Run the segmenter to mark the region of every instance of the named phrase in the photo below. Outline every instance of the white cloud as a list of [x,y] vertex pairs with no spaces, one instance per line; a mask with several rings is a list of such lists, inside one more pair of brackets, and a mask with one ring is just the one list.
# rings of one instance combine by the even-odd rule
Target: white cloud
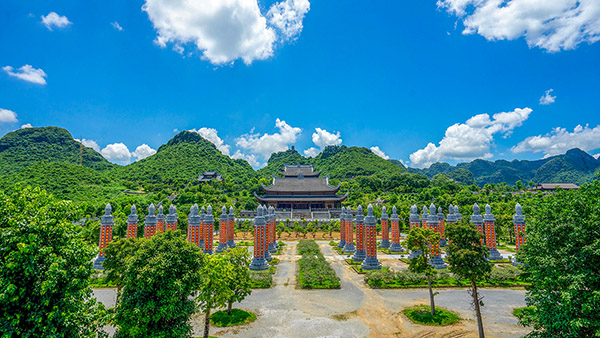
[[193,129],[188,131],[197,133],[201,136],[215,145],[219,151],[225,155],[230,156],[230,145],[226,145],[223,140],[219,137],[216,129],[203,127],[197,130]]
[[0,123],[11,123],[18,122],[17,118],[17,114],[13,111],[6,109],[4,109],[0,108]]
[[548,89],[550,90],[546,90],[544,95],[540,97],[539,102],[540,105],[547,105],[551,104],[555,102],[556,96],[552,96],[551,94],[553,91],[553,89]]
[[379,147],[380,146],[372,146],[374,147],[370,147],[370,149],[373,153],[382,158],[386,160],[390,159],[389,158]]
[[42,22],[51,32],[53,27],[62,28],[66,27],[67,26],[71,23],[66,16],[62,16],[58,14],[55,12],[50,12],[45,16],[41,15],[42,21]]
[[126,145],[122,143],[113,143],[115,144],[110,144],[103,148],[100,153],[101,153],[103,157],[112,162],[116,162],[122,164],[126,164],[130,162],[132,155]]
[[21,127],[21,129],[33,128],[33,126],[29,123],[25,124],[24,123]]
[[46,73],[41,69],[36,69],[27,64],[21,67],[20,67],[18,71],[14,72],[14,68],[10,66],[6,66],[2,68],[8,75],[30,82],[43,85],[44,85],[48,82],[43,78],[47,77]]
[[316,157],[321,151],[321,149],[315,147],[311,147],[305,150],[304,151],[304,155],[308,157]]
[[537,47],[553,52],[574,49],[582,42],[593,43],[600,39],[600,2],[596,0],[494,0],[438,0],[437,5],[462,19],[464,26],[463,34],[478,34],[489,40],[513,40],[524,36],[530,48]]
[[185,45],[193,44],[202,53],[202,57],[217,65],[230,64],[239,58],[248,65],[257,60],[263,60],[272,56],[274,51],[274,44],[278,39],[276,31],[280,31],[283,36],[281,40],[292,39],[299,34],[302,28],[302,20],[309,8],[308,0],[288,0],[272,5],[267,14],[269,20],[262,14],[257,0],[198,0],[194,1],[176,0],[146,0],[142,8],[148,15],[158,35],[154,42],[163,48],[169,43],[173,44],[173,49],[183,55]]
[[238,149],[231,157],[231,158],[236,159],[241,159],[245,160],[254,168],[258,168],[264,166],[264,164],[261,164],[258,160],[257,156],[253,154],[248,155],[241,153]]
[[310,8],[310,4],[308,0],[287,0],[274,4],[267,13],[268,22],[279,30],[284,40],[293,40],[300,34],[303,28],[303,21],[304,17],[308,12]]
[[332,145],[339,146],[342,142],[340,131],[331,133],[326,130],[319,128],[315,128],[315,131],[312,135],[312,142],[319,148],[312,147],[304,151],[305,156],[313,157],[317,156],[326,146]]
[[112,22],[111,24],[113,27],[114,28],[119,31],[123,31],[123,27],[116,21]]
[[100,152],[100,148],[96,141],[92,140],[84,139],[78,140],[80,139],[73,139],[76,141],[81,143],[85,146],[94,150],[98,152]]
[[488,158],[492,157],[490,150],[495,134],[503,134],[505,138],[510,135],[515,128],[521,126],[523,122],[527,119],[532,111],[530,108],[517,108],[510,112],[503,112],[495,114],[491,117],[487,114],[481,114],[473,116],[464,123],[457,123],[447,128],[444,138],[440,142],[438,147],[431,142],[424,148],[417,151],[410,155],[410,161],[413,166],[418,167],[426,167],[436,162],[447,159],[462,160],[470,160],[480,158]]
[[276,118],[276,126],[279,130],[279,133],[270,134],[266,133],[262,135],[258,133],[255,134],[252,132],[243,135],[236,139],[236,145],[241,148],[249,150],[254,154],[260,155],[266,159],[273,153],[287,150],[289,145],[295,143],[302,129],[288,125],[285,121]]
[[546,157],[565,153],[567,151],[574,148],[579,148],[586,151],[600,148],[600,124],[594,128],[590,128],[587,124],[584,128],[578,124],[571,133],[567,129],[559,127],[555,128],[548,134],[529,137],[519,143],[510,149],[513,153],[528,152],[532,152],[536,153],[540,152],[544,153]]
[[147,144],[143,144],[139,146],[138,146],[134,152],[131,155],[137,159],[135,160],[140,160],[155,154],[157,150],[150,148]]

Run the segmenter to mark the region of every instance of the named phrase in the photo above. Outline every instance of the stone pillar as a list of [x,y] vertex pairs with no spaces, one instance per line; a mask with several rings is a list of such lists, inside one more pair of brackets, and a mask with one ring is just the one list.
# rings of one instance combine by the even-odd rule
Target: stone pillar
[[254,220],[254,241],[253,260],[248,268],[253,271],[264,271],[269,269],[269,266],[265,258],[265,245],[266,247],[265,234],[266,230],[265,229],[266,225],[265,220],[263,213],[264,212],[263,207],[259,205],[257,211],[257,215]]
[[199,218],[200,223],[198,227],[197,226],[198,238],[198,243],[199,247],[203,250],[204,249],[205,229],[205,224],[204,222],[206,214],[205,208],[206,207],[202,206]]
[[363,210],[361,205],[358,205],[357,212],[355,220],[356,226],[356,250],[352,258],[356,262],[362,262],[366,258],[365,245],[365,228]]
[[277,251],[276,234],[276,221],[275,208],[271,205],[268,210],[269,210],[269,220],[268,227],[269,225],[268,238],[267,236],[268,242],[268,249],[269,253],[276,253]]
[[212,206],[210,205],[206,208],[206,213],[204,219],[204,246],[203,250],[205,254],[213,254],[213,237],[214,217],[212,213]]
[[110,204],[107,204],[105,208],[105,214],[101,218],[100,226],[99,247],[99,253],[94,263],[94,268],[102,270],[102,262],[105,260],[104,255],[104,250],[108,243],[112,242],[112,233],[114,222],[113,216],[111,214],[112,208]]
[[271,220],[273,215],[271,214],[269,209],[265,206],[263,206],[263,214],[265,222],[265,231],[263,236],[264,238],[262,243],[264,252],[264,256],[267,261],[271,261],[272,257],[271,253],[269,249],[269,245],[271,234]]
[[230,205],[228,222],[229,226],[227,234],[227,245],[231,248],[232,248],[236,247],[235,240],[234,242],[235,226],[235,218],[233,206],[231,206]]
[[425,229],[429,228],[427,223],[429,218],[428,210],[426,206],[423,206],[423,211],[421,215],[421,227]]
[[462,216],[459,211],[459,207],[456,205],[454,205],[454,211],[457,223],[458,221],[462,221]]
[[438,227],[440,235],[440,247],[444,247],[447,246],[447,242],[445,236],[445,227],[446,225],[445,220],[445,216],[441,207],[438,207],[438,211],[437,215],[439,220],[439,225]]
[[222,213],[219,219],[220,224],[219,225],[219,244],[215,251],[216,253],[220,253],[224,252],[227,248],[227,230],[229,217],[227,214],[227,209],[224,205],[222,208]]
[[361,265],[364,270],[377,270],[381,269],[381,265],[377,258],[377,246],[376,229],[376,225],[377,221],[373,214],[373,208],[371,204],[369,204],[367,210],[367,216],[364,223],[365,233],[365,241],[366,257]]
[[342,248],[344,247],[346,242],[345,237],[346,237],[345,220],[345,207],[342,207],[342,210],[340,216],[340,240],[338,244],[338,248]]
[[188,242],[192,243],[198,247],[203,248],[199,245],[200,243],[200,234],[201,218],[198,212],[199,207],[196,203],[190,208],[190,213],[188,217]]
[[157,218],[156,228],[155,233],[164,232],[165,230],[165,216],[163,212],[163,207],[161,204],[158,209],[158,214],[156,220]]
[[166,218],[166,230],[176,231],[177,230],[178,216],[176,212],[176,208],[172,203],[169,207],[169,213]]
[[136,206],[132,205],[130,214],[128,217],[128,224],[126,238],[137,238],[138,224],[139,218],[137,214],[136,213]]
[[[455,212],[459,209],[451,204],[449,206],[449,212],[446,219],[445,226],[449,226],[457,222],[457,216]],[[447,245],[447,240],[446,243]]]
[[147,240],[154,236],[156,229],[157,220],[156,217],[155,212],[155,208],[154,204],[150,204],[148,208],[148,214],[145,218],[144,236]]
[[499,251],[497,250],[496,245],[495,224],[495,220],[494,216],[491,212],[491,207],[488,203],[485,208],[486,213],[483,218],[484,222],[485,230],[486,245],[489,247],[490,253],[488,259],[491,260],[502,260],[503,258]]
[[[441,253],[439,243],[430,243],[431,257],[431,261],[428,263],[436,269],[444,269],[448,267],[441,257]],[[430,210],[428,222],[429,227],[437,233],[439,233],[439,217],[436,211],[436,206],[432,203],[429,210]]]
[[[480,214],[480,209],[477,203],[476,202],[473,206],[473,214],[471,217],[471,223],[475,226],[476,230],[482,234],[483,235],[484,234],[483,227],[484,225],[483,218]],[[484,238],[481,239],[481,243],[483,246],[484,242]]]
[[[525,217],[522,212],[522,207],[518,202],[515,207],[515,214],[513,217],[513,221],[515,232],[515,239],[516,249],[518,253],[525,243],[526,225]],[[513,266],[518,266],[522,264],[522,263],[516,260],[516,257],[513,261]]]
[[[389,248],[390,252],[395,253],[399,252],[403,252],[404,250],[400,244],[400,233],[399,218],[397,212],[396,205],[392,209],[392,214],[390,220],[391,222],[392,240],[391,244]],[[417,217],[418,220],[418,214]]]
[[389,221],[386,207],[384,206],[382,209],[381,222],[382,240],[379,245],[383,248],[389,248],[390,244],[389,237]]
[[343,252],[347,254],[352,253],[356,251],[355,247],[353,243],[353,232],[354,230],[352,213],[349,207],[345,211],[344,215],[345,233],[345,244],[343,250]]
[[[425,206],[424,208],[423,215],[421,221],[420,221],[418,212],[418,208],[416,205],[412,205],[414,206],[411,206],[411,211],[409,216],[409,220],[410,228],[411,230],[419,227],[421,223],[426,224],[427,222],[427,211]],[[411,250],[411,251],[408,258],[409,260],[417,257],[423,254],[421,250]]]

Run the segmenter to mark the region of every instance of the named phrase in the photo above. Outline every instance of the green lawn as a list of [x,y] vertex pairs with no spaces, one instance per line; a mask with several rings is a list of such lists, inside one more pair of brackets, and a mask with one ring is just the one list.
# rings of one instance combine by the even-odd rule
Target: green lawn
[[454,313],[444,309],[437,307],[435,309],[436,314],[432,316],[430,312],[430,307],[426,305],[420,305],[408,308],[407,308],[402,311],[409,319],[415,323],[425,325],[444,326],[448,325],[453,324],[461,320],[459,316]]
[[210,324],[220,327],[227,327],[231,326],[240,325],[252,322],[256,320],[256,316],[254,313],[246,311],[239,309],[232,309],[231,314],[232,315],[228,315],[226,310],[217,311],[210,316]]

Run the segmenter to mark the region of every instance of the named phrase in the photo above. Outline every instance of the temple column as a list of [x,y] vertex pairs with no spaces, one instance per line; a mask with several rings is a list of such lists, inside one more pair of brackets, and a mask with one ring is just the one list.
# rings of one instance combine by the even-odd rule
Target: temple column
[[158,209],[158,214],[156,220],[157,220],[155,233],[164,232],[165,230],[165,216],[163,212],[163,207],[161,204]]
[[137,214],[136,213],[136,206],[132,205],[130,214],[128,217],[128,222],[126,238],[137,238],[138,222],[139,218]]
[[[365,231],[365,235],[366,257],[361,265],[364,270],[381,270],[381,265],[377,258],[377,252],[376,223],[376,219],[373,214],[373,208],[371,204],[369,204],[367,210],[367,216],[364,223]],[[389,246],[389,240],[388,243]]]
[[203,250],[205,254],[213,254],[213,237],[214,217],[212,213],[212,206],[210,205],[206,208],[206,212],[203,223],[204,223],[204,243],[203,241],[204,246]]
[[357,212],[355,220],[356,226],[356,250],[352,258],[356,262],[362,262],[366,258],[365,245],[365,228],[363,210],[360,204],[357,209]]
[[249,267],[250,270],[255,271],[264,271],[269,269],[269,265],[265,258],[265,245],[266,247],[265,235],[266,229],[265,231],[266,224],[264,215],[264,211],[263,207],[259,205],[257,211],[257,215],[254,220],[254,238],[253,259]]
[[155,208],[154,204],[150,204],[148,208],[148,214],[145,218],[144,229],[144,236],[147,240],[153,237],[155,233],[156,229],[156,224],[157,222],[155,212]]
[[194,204],[190,209],[190,213],[188,217],[188,242],[192,243],[198,247],[199,247],[199,230],[201,222],[200,216],[198,214],[198,205]]
[[215,251],[216,253],[220,253],[224,252],[227,248],[227,232],[228,222],[229,218],[227,214],[227,209],[224,205],[222,208],[222,213],[219,219],[220,224],[219,225],[219,244]]
[[340,216],[340,240],[338,244],[338,248],[342,248],[344,247],[346,242],[345,237],[346,237],[345,220],[345,209],[343,206],[342,209]]
[[268,227],[269,225],[268,240],[268,251],[271,253],[275,253],[277,252],[276,235],[276,221],[275,208],[272,206],[268,208],[269,214],[269,220]]
[[99,247],[99,252],[94,264],[95,269],[103,270],[102,263],[105,259],[104,254],[104,250],[108,243],[112,242],[112,233],[114,222],[113,216],[111,214],[112,208],[110,204],[107,204],[105,208],[105,214],[101,218],[100,226]]
[[171,204],[169,207],[169,213],[166,218],[166,230],[170,230],[173,231],[177,230],[178,215],[177,215],[175,206]]
[[[393,206],[392,211],[391,220],[390,218],[391,223],[392,237],[392,242],[389,248],[390,252],[396,253],[399,252],[403,252],[404,250],[400,244],[400,233],[399,218],[397,214],[397,211],[396,206]],[[418,216],[417,214],[417,218],[418,220]]]
[[200,218],[200,223],[198,227],[196,229],[197,233],[197,237],[196,235],[198,246],[203,249],[204,249],[205,229],[205,225],[204,221],[206,214],[205,207],[203,206],[201,207]]
[[[431,257],[432,257],[429,263],[432,266],[436,269],[444,269],[448,267],[442,258],[441,259],[440,242],[435,243],[430,243]],[[436,212],[436,208],[433,202],[430,206],[430,211],[428,224],[432,230],[434,230],[436,233],[439,232],[439,217]]]
[[270,209],[265,206],[263,206],[263,215],[265,222],[265,231],[263,235],[263,240],[262,244],[264,252],[264,257],[268,262],[272,260],[272,257],[269,246],[270,242],[271,234],[271,224],[272,216],[275,216],[270,213]]
[[445,236],[445,216],[441,207],[438,207],[438,211],[437,216],[438,216],[439,224],[438,229],[441,237],[440,238],[440,247],[445,247],[447,246],[447,242]]
[[347,254],[352,253],[356,251],[353,241],[353,233],[354,229],[352,213],[349,207],[345,209],[344,217],[345,231],[345,244],[343,250],[343,252]]
[[[517,254],[521,249],[525,243],[526,225],[525,217],[522,212],[522,207],[518,202],[515,207],[515,214],[513,217],[513,221],[515,232],[515,240]],[[514,258],[512,265],[517,266],[523,264]]]
[[[483,218],[480,214],[480,209],[477,203],[476,202],[473,206],[473,214],[470,221],[474,225],[476,229],[480,234],[484,235],[483,225],[484,226]],[[481,242],[482,245],[485,244],[485,237],[482,237]]]
[[382,240],[379,245],[383,248],[389,248],[390,244],[389,237],[389,225],[388,221],[389,221],[386,207],[384,206],[382,209],[381,222]]
[[[422,222],[423,228],[427,228],[427,219],[428,217],[427,212],[427,208],[424,206],[423,212],[420,221],[419,217],[417,205],[413,205],[410,212],[409,219],[410,229],[418,228]],[[411,251],[408,257],[409,260],[417,257],[423,254],[421,250],[411,250]]]
[[488,203],[485,208],[486,213],[483,218],[485,227],[486,244],[490,251],[488,259],[491,260],[502,260],[503,258],[499,251],[497,249],[495,231],[495,220],[494,216],[491,212],[491,207]]
[[455,223],[457,222],[457,216],[455,212],[455,210],[457,210],[459,209],[451,204],[449,206],[449,212],[446,219],[445,223],[445,227]]
[[234,239],[235,229],[235,218],[233,206],[230,206],[229,212],[228,223],[229,221],[229,226],[227,234],[227,245],[231,248],[237,247],[236,246]]

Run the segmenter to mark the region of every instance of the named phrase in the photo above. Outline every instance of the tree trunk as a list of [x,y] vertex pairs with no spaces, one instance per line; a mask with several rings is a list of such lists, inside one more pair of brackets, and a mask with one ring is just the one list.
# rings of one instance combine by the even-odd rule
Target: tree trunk
[[209,334],[210,316],[210,307],[207,307],[207,310],[205,316],[205,321],[204,334],[204,338],[209,338]]
[[227,311],[228,315],[231,315],[232,307],[232,301],[228,301],[228,307]]
[[481,315],[480,303],[479,302],[477,287],[475,281],[476,280],[471,280],[472,289],[472,293],[473,299],[475,306],[476,315],[478,327],[479,338],[484,338],[484,333],[482,320]]
[[431,315],[434,316],[435,316],[435,305],[434,296],[431,283],[431,278],[428,274],[427,279],[429,291],[430,301]]

